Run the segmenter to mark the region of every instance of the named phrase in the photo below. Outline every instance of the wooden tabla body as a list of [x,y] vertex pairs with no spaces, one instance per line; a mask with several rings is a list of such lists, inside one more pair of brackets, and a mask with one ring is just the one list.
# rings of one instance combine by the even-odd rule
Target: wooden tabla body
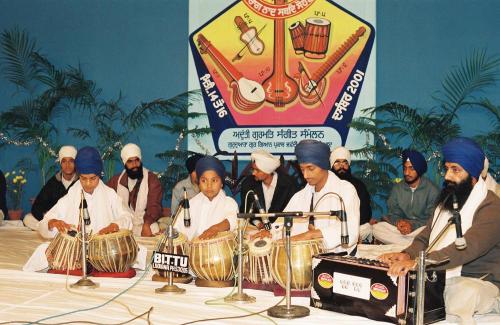
[[74,270],[82,268],[81,240],[81,236],[74,237],[64,233],[58,233],[56,237],[51,242],[45,252],[50,269],[57,270]]
[[[183,234],[179,233],[177,238],[173,239],[173,249],[172,253],[179,255],[188,255],[189,251],[189,246],[187,241],[187,237]],[[163,245],[159,249],[160,252],[168,253],[168,240],[165,236],[165,234],[162,234],[159,239]],[[167,272],[163,270],[155,270],[161,277],[167,277]],[[183,275],[177,272],[173,272],[173,277],[182,277]]]
[[191,242],[190,253],[190,259],[191,269],[198,278],[208,281],[229,281],[233,279],[235,271],[233,264],[233,257],[236,244],[233,232],[221,232],[216,237],[206,240],[201,240],[197,237]]
[[121,230],[114,233],[102,235],[93,235],[89,243],[88,254],[89,261],[96,270],[103,272],[125,272],[132,266],[136,259],[138,251],[138,246],[130,230]]
[[330,30],[331,24],[329,20],[321,18],[314,17],[306,19],[306,24],[304,34],[304,48],[305,56],[309,58],[317,59],[324,58],[328,48],[329,39],[330,35]]
[[274,282],[271,272],[271,256],[272,242],[270,238],[257,238],[248,243],[248,256],[246,260],[245,275],[245,279],[252,283],[261,284],[269,284]]
[[302,54],[304,51],[304,27],[300,21],[297,21],[290,26],[289,29],[293,47],[296,54]]
[[[291,285],[291,289],[298,290],[306,290],[311,287],[312,271],[312,257],[324,251],[324,248],[322,239],[317,239],[313,240],[291,241],[291,268],[292,274]],[[271,251],[272,267],[272,275],[274,279],[281,287],[285,288],[286,284],[287,262],[288,264],[284,241],[273,242]]]

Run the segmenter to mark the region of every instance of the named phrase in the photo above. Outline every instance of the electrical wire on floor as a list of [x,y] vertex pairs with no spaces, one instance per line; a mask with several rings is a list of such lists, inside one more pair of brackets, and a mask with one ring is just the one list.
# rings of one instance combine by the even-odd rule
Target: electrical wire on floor
[[[117,294],[103,303],[93,307],[79,309],[72,311],[59,314],[52,316],[46,317],[33,322],[24,322],[29,325],[32,324],[40,324],[44,321],[60,317],[87,311],[95,310],[99,308],[103,307],[112,302],[136,286],[139,282],[143,280],[148,273],[151,267],[153,256],[147,265],[142,275],[131,285],[127,288]],[[147,323],[151,324],[149,320],[149,313],[152,309],[152,306],[149,311],[145,313],[141,314],[142,315],[148,314]],[[161,240],[159,240],[155,249],[156,251],[160,245]],[[138,318],[135,316],[134,320]]]

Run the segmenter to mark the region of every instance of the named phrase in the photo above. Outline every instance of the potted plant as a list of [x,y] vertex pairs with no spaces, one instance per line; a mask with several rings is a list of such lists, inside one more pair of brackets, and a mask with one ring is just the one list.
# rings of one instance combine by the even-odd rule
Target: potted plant
[[28,180],[25,177],[25,172],[22,170],[15,170],[6,173],[5,176],[7,188],[7,192],[9,197],[12,209],[8,209],[8,215],[10,220],[20,220],[23,214],[22,206],[22,199],[24,188]]

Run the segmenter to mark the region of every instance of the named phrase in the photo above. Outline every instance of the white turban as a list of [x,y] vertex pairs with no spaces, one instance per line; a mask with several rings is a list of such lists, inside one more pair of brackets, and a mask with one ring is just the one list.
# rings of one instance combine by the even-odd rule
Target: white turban
[[254,161],[258,169],[265,173],[270,174],[274,172],[280,165],[280,161],[279,158],[274,157],[273,155],[264,150],[259,149],[259,150],[254,151],[251,155],[251,159],[253,163]]
[[489,161],[485,156],[484,163],[484,167],[481,173],[481,177],[484,178],[486,178],[488,173],[489,165]]
[[73,146],[62,146],[59,151],[57,161],[61,162],[63,158],[70,158],[75,159],[77,154],[77,151],[75,147]]
[[344,159],[348,161],[349,165],[351,164],[351,154],[349,150],[344,147],[340,146],[339,146],[332,151],[330,155],[330,165],[333,166],[333,165],[335,162],[335,161],[340,159],[344,160]]
[[123,164],[126,164],[127,160],[131,158],[136,157],[142,160],[141,151],[141,150],[136,144],[130,143],[125,145],[121,151],[121,157]]

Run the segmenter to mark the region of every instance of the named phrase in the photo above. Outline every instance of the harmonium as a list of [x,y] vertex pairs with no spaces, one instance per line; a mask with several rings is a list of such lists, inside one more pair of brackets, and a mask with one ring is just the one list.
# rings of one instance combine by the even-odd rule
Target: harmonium
[[[310,304],[314,307],[352,315],[364,316],[370,319],[398,324],[416,324],[416,272],[408,272],[405,276],[393,277],[387,275],[388,266],[379,261],[348,256],[340,256],[329,253],[316,255],[313,259],[313,280]],[[426,271],[424,318],[424,324],[429,324],[445,319],[444,297],[445,271]]]

